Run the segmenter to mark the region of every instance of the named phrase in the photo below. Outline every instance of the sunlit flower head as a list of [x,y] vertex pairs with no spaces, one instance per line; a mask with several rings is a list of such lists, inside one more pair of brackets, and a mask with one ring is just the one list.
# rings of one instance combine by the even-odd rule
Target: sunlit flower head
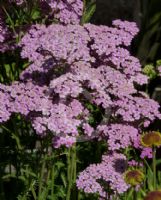
[[146,133],[141,137],[141,144],[145,147],[151,147],[155,146],[157,147],[161,145],[161,134],[159,132],[153,131],[152,132]]
[[129,170],[124,173],[124,178],[126,183],[131,185],[132,186],[136,186],[140,184],[141,184],[144,179],[144,175],[142,171],[138,169],[133,169],[135,170]]

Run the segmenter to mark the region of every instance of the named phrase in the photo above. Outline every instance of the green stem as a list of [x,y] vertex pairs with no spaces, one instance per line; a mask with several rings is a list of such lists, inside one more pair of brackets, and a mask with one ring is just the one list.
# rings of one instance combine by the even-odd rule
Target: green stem
[[51,185],[51,192],[52,200],[54,200],[54,188],[55,174],[55,166],[53,166],[52,169],[52,178],[51,182],[52,180]]
[[78,191],[78,195],[77,200],[80,200],[81,199],[81,195],[80,191]]
[[73,150],[72,153],[72,172],[73,176],[72,174],[73,178],[72,176],[74,187],[72,198],[74,200],[78,199],[77,198],[76,187],[75,182],[76,184],[76,163],[77,165],[76,160],[76,145],[74,145],[72,149]]
[[125,194],[125,200],[127,200],[127,191]]
[[41,195],[43,184],[43,179],[45,167],[45,158],[44,158],[41,169],[41,171],[39,179],[39,185],[38,196],[38,200],[41,200]]
[[37,200],[36,194],[35,190],[33,186],[31,186],[31,191],[34,198],[34,200]]
[[7,16],[10,23],[12,29],[17,39],[17,35],[14,25],[15,27],[14,22],[7,11],[3,5],[2,8]]
[[67,174],[68,184],[67,193],[66,200],[70,200],[71,190],[71,180],[72,182],[71,177],[71,149],[69,149],[67,156]]
[[[67,156],[67,172],[68,186],[67,191],[66,200],[71,200],[71,193],[72,187],[76,180],[76,148],[74,145],[73,147],[69,149],[69,152]],[[72,198],[73,200],[77,198],[75,196],[74,199]]]
[[157,148],[153,147],[153,181],[154,191],[156,188],[156,149]]
[[137,200],[137,194],[134,186],[133,191],[133,199],[136,200]]

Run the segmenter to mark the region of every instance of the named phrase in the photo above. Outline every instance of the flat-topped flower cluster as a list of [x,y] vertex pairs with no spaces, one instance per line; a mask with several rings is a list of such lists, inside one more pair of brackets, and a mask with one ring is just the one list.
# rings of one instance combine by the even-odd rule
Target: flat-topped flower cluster
[[[9,85],[0,84],[0,122],[4,122],[8,120],[13,113],[18,113],[30,120],[37,134],[43,137],[49,133],[53,135],[52,142],[56,149],[62,145],[69,147],[73,145],[79,137],[91,139],[95,138],[107,141],[108,149],[114,153],[103,157],[102,163],[89,166],[86,171],[81,173],[77,183],[78,188],[82,189],[88,193],[92,193],[99,192],[101,197],[105,195],[103,187],[97,180],[102,179],[110,185],[111,189],[120,193],[125,192],[129,186],[125,183],[119,170],[114,168],[114,161],[118,159],[120,162],[124,163],[126,159],[124,155],[115,152],[131,146],[140,149],[136,144],[136,138],[139,138],[142,127],[146,127],[157,118],[161,118],[158,103],[146,96],[143,92],[139,92],[135,86],[140,85],[147,84],[148,79],[142,72],[140,63],[138,59],[130,54],[128,48],[134,36],[139,32],[136,23],[118,20],[113,21],[112,27],[104,26],[98,26],[90,24],[79,25],[81,14],[83,7],[82,1],[70,0],[66,1],[45,1],[53,10],[58,9],[55,16],[62,23],[58,24],[45,25],[39,24],[33,25],[20,41],[19,46],[21,49],[21,57],[28,60],[30,64],[21,74],[20,80]],[[93,126],[90,122],[90,111],[87,107],[87,102],[96,106],[103,111],[102,123]],[[5,29],[0,33],[0,44],[4,41]],[[103,120],[106,117],[105,113],[109,113],[105,123]]]

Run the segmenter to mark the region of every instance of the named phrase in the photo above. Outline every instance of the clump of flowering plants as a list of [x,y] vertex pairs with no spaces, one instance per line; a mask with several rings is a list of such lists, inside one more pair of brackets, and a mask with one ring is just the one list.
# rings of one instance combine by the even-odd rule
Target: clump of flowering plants
[[[94,194],[100,198],[107,199],[127,199],[126,194],[133,196],[136,200],[136,190],[141,188],[144,180],[144,167],[137,162],[138,158],[153,157],[153,189],[157,189],[156,170],[156,162],[155,158],[156,148],[143,145],[142,132],[156,119],[161,119],[161,115],[159,111],[159,104],[150,98],[143,92],[138,90],[137,87],[148,83],[148,77],[142,73],[141,65],[138,59],[130,54],[129,47],[133,39],[138,32],[137,25],[133,22],[114,20],[111,27],[94,25],[89,23],[83,24],[86,18],[83,14],[87,12],[81,0],[52,1],[42,0],[35,3],[24,1],[7,1],[8,5],[18,10],[30,11],[31,15],[25,20],[30,20],[31,24],[20,30],[19,26],[16,31],[16,26],[5,7],[2,6],[3,12],[8,16],[9,22],[12,26],[7,25],[7,20],[0,18],[0,51],[4,54],[10,51],[19,51],[21,62],[25,63],[24,68],[17,81],[12,81],[10,84],[0,83],[0,122],[3,124],[16,115],[31,123],[32,126],[41,141],[49,141],[42,146],[42,150],[50,147],[54,148],[46,152],[42,161],[42,171],[38,172],[38,178],[39,185],[37,186],[34,180],[35,173],[28,192],[31,192],[35,200],[43,199],[54,199],[54,184],[55,178],[54,173],[58,167],[58,172],[63,166],[63,160],[58,165],[54,165],[54,168],[50,168],[55,158],[54,152],[59,152],[64,146],[69,150],[63,150],[67,156],[67,178],[64,178],[64,173],[61,173],[61,178],[66,190],[61,196],[65,199],[77,199],[72,192],[76,178],[76,143],[86,141],[102,141],[106,145],[106,149],[100,163],[90,165],[84,171],[80,172],[76,182],[77,187],[85,192]],[[137,152],[136,161],[130,158]],[[8,37],[12,38],[13,44],[8,43]],[[20,199],[26,198],[25,194],[19,196]],[[61,187],[57,194],[60,198]],[[13,30],[15,36],[10,35]],[[43,183],[47,180],[47,186]],[[18,144],[18,139],[14,136]],[[78,195],[78,198],[83,198]],[[88,11],[93,12],[92,9]]]

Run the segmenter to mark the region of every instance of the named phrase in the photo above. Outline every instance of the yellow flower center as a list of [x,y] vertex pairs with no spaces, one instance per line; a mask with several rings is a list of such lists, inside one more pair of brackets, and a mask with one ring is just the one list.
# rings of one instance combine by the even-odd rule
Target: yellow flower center
[[146,147],[159,146],[161,145],[161,134],[158,132],[156,132],[152,131],[154,132],[150,132],[148,133],[143,135],[141,139],[141,144]]
[[127,183],[133,186],[139,185],[143,180],[144,179],[144,175],[141,170],[137,169],[133,170],[129,170],[125,172],[124,177],[124,178],[126,182]]

